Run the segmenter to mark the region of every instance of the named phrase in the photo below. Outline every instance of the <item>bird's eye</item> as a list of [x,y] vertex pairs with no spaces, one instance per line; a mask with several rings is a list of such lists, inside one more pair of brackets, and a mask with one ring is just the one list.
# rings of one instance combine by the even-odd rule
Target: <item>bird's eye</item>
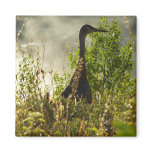
[[87,27],[87,30],[90,30],[90,27]]

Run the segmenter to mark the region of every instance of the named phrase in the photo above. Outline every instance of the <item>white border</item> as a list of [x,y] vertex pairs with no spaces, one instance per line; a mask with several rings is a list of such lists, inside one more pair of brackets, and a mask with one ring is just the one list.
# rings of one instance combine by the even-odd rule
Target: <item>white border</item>
[[[37,1],[27,0],[25,1],[17,0],[12,1],[6,0],[1,2],[0,15],[1,24],[0,29],[0,39],[1,44],[0,67],[1,72],[0,77],[1,94],[0,98],[1,102],[0,109],[0,133],[1,131],[0,139],[1,139],[0,143],[2,151],[10,151],[21,152],[34,151],[38,152],[47,151],[70,151],[74,152],[83,151],[91,152],[96,151],[114,151],[118,152],[139,151],[151,151],[152,119],[151,106],[152,108],[152,96],[151,98],[152,91],[151,87],[152,83],[152,71],[151,62],[152,52],[151,48],[152,22],[151,16],[152,12],[150,0],[140,1],[142,0],[128,0],[124,1],[120,0],[104,0],[106,1],[96,0],[91,1],[87,0],[84,1],[80,0],[75,1],[69,0],[60,1],[58,0],[54,1],[48,0],[35,0]],[[16,15],[100,15],[137,15],[138,22],[137,29],[137,58],[138,56],[137,65],[137,69],[138,83],[137,87],[138,95],[137,107],[138,117],[138,135],[134,138],[101,138],[19,138],[15,137],[15,103],[14,101],[15,89],[15,18]]]

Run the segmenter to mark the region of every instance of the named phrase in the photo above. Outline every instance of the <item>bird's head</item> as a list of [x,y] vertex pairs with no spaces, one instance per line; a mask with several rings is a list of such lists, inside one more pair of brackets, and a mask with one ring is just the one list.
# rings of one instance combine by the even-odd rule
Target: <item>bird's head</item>
[[83,33],[85,35],[95,32],[109,32],[105,30],[100,30],[96,28],[91,26],[91,25],[86,24],[82,26],[80,30],[80,33]]

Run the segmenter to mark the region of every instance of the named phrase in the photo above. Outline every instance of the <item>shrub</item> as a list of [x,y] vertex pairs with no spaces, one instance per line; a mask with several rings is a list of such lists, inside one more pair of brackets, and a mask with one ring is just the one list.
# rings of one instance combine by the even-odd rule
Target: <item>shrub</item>
[[[24,51],[18,42],[17,44],[18,48],[23,52],[22,59],[19,65],[19,71],[16,76],[16,135],[19,136],[129,136],[127,135],[135,136],[136,120],[136,78],[130,75],[133,68],[133,53],[136,49],[133,45],[133,40],[128,41],[124,46],[120,46],[120,38],[121,30],[119,22],[115,17],[110,25],[107,17],[100,18],[98,29],[105,28],[109,33],[96,33],[90,34],[91,44],[86,45],[86,53],[85,55],[88,80],[92,90],[93,96],[93,104],[86,104],[83,100],[78,102],[60,97],[60,94],[69,82],[71,75],[66,71],[62,74],[55,72],[53,76],[53,84],[55,88],[51,97],[50,92],[50,86],[45,85],[45,78],[46,73],[41,69],[40,58],[37,50],[37,57],[35,60],[30,52],[30,48],[28,48],[29,56],[24,55]],[[68,57],[71,69],[75,69],[77,62],[79,49],[75,49],[74,52],[70,51]],[[44,90],[42,87],[44,85]]]

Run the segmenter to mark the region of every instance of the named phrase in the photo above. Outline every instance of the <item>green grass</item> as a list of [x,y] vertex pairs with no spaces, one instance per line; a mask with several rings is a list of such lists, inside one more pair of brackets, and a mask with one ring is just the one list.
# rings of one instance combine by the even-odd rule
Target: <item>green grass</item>
[[[71,75],[66,71],[60,75],[57,71],[54,73],[52,79],[54,87],[52,87],[52,84],[48,85],[45,84],[46,75],[47,73],[42,69],[41,60],[39,54],[39,47],[37,50],[37,59],[33,58],[29,47],[25,51],[17,41],[18,48],[22,54],[22,58],[19,64],[19,70],[16,76],[16,136],[136,136],[136,78],[131,76],[131,72],[133,69],[133,52],[136,50],[133,42],[135,39],[128,41],[125,46],[120,46],[120,36],[121,30],[119,22],[115,17],[110,25],[107,18],[101,18],[99,22],[99,28],[103,28],[110,32],[106,35],[101,33],[97,33],[90,35],[91,39],[91,44],[87,46],[86,56],[86,66],[88,79],[92,90],[93,98],[93,104],[87,104],[84,99],[78,102],[62,98],[60,94],[70,81]],[[70,64],[71,69],[75,68],[77,64],[78,54],[79,49],[74,49],[74,55],[71,51],[68,56],[68,60]],[[49,95],[51,90],[54,95]],[[41,88],[42,84],[44,85],[44,89]],[[24,54],[28,51],[28,55]],[[52,76],[51,72],[49,76]],[[50,89],[54,88],[54,90]]]

